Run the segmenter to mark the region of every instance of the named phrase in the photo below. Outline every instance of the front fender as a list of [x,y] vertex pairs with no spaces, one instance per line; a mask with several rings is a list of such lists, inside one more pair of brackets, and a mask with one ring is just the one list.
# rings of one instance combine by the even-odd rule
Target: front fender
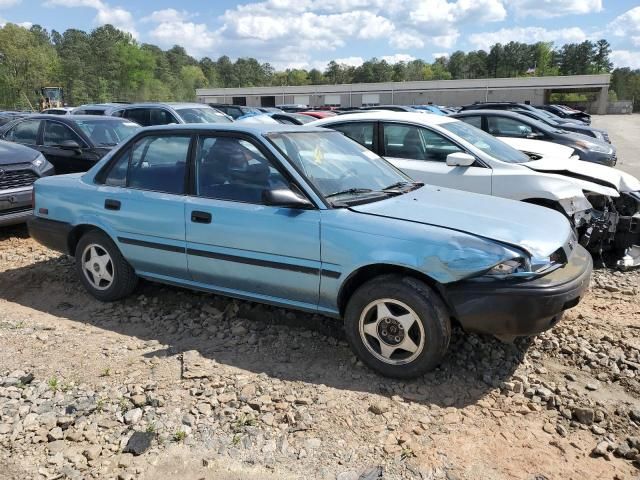
[[[323,269],[339,271],[339,276],[321,276],[319,304],[321,308],[334,311],[339,309],[338,298],[348,279],[365,269],[369,271],[383,270],[412,271],[418,275],[427,277],[437,284],[446,284],[481,275],[499,263],[518,257],[529,257],[529,254],[516,247],[457,231],[415,224],[407,225],[404,238],[393,237],[367,232],[323,227]],[[409,229],[415,229],[417,236],[412,235]]]

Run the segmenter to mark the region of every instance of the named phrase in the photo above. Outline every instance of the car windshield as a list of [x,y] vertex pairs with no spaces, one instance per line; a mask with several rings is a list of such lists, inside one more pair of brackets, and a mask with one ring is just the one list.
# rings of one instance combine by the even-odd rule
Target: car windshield
[[191,108],[185,108],[175,109],[185,123],[189,124],[200,123],[231,123],[231,120],[226,115],[211,108],[189,107]]
[[113,146],[118,144],[142,128],[140,125],[129,121],[119,121],[111,120],[76,120],[75,123],[91,140],[95,146]]
[[364,197],[368,197],[372,201],[378,200],[394,193],[383,191],[389,189],[396,189],[395,194],[399,194],[397,189],[404,186],[415,187],[415,183],[408,177],[379,156],[340,133],[329,132],[294,132],[274,133],[267,136],[272,143],[298,168],[323,196],[333,202],[349,202],[358,197],[358,201],[362,202]]
[[457,121],[442,124],[441,127],[460,137],[480,150],[498,160],[510,163],[524,163],[530,161],[530,157],[523,153],[480,129],[461,121]]

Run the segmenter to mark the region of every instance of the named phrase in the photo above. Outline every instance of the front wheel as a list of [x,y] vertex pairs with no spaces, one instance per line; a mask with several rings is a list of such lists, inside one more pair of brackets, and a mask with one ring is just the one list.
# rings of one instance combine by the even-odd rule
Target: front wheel
[[81,237],[76,247],[75,255],[76,261],[76,270],[81,282],[90,293],[100,301],[114,301],[128,296],[136,287],[138,279],[133,269],[124,258],[115,244],[107,235],[98,231],[91,231]]
[[435,368],[446,354],[451,334],[451,326],[447,309],[440,297],[425,283],[412,277],[396,275],[386,275],[371,280],[358,288],[349,301],[345,314],[345,329],[347,338],[356,355],[368,366],[384,376],[407,379],[419,376]]

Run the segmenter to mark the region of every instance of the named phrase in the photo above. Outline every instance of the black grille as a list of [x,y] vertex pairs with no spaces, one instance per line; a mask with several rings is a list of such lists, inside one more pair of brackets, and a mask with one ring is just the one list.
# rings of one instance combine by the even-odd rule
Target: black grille
[[32,185],[38,178],[31,170],[2,170],[0,167],[0,190],[2,190],[23,187]]

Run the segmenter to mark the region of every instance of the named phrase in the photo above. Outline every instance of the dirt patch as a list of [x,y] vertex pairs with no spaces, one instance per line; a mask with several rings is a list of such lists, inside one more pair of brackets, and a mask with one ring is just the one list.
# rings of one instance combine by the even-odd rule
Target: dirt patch
[[[640,273],[596,272],[590,293],[554,330],[510,346],[490,338],[454,332],[449,355],[439,369],[413,382],[390,381],[374,374],[357,361],[344,341],[340,324],[325,318],[143,282],[135,296],[113,304],[101,304],[87,295],[74,275],[73,260],[38,246],[19,228],[0,234],[0,478],[85,478],[276,479],[535,479],[636,478],[640,413]],[[137,431],[150,441],[134,456],[130,438]]]

